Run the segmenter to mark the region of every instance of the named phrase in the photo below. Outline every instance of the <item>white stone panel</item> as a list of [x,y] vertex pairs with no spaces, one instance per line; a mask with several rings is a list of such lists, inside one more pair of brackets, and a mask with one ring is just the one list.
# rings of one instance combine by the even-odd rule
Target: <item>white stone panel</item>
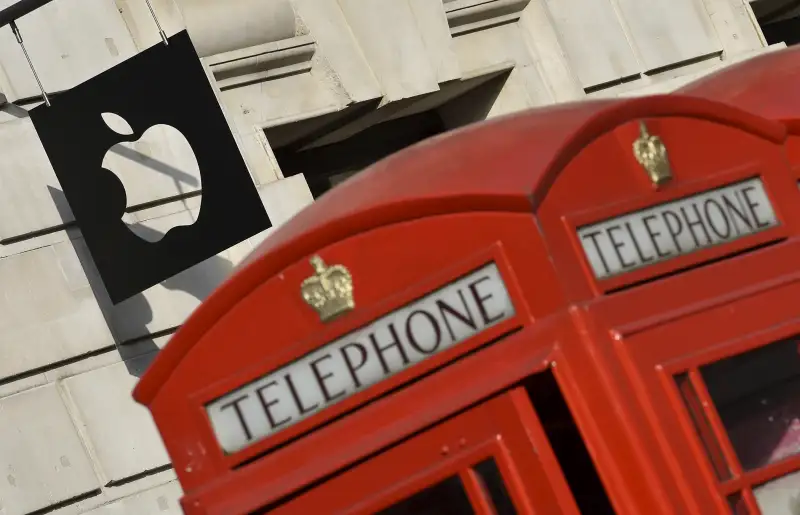
[[494,71],[502,64],[512,65],[520,67],[529,65],[533,63],[533,56],[523,34],[519,26],[514,23],[493,28],[460,35],[454,38],[453,47],[458,58],[460,67],[464,75],[474,77],[488,70]]
[[100,488],[89,459],[67,410],[55,385],[50,385],[0,399],[0,513],[7,515],[23,515],[87,493]]
[[218,0],[177,0],[190,37],[200,57],[204,57],[294,37],[296,29],[294,12],[290,0],[272,0],[268,3],[261,0],[226,0],[222,3]]
[[549,85],[549,91],[555,101],[571,101],[584,97],[584,92],[578,83],[578,79],[573,70],[566,56],[549,12],[544,4],[544,0],[531,0],[523,11],[518,24],[535,60],[538,69],[544,82]]
[[[99,494],[88,497],[77,502],[68,504],[49,513],[56,515],[85,515],[93,510],[114,504],[125,499],[129,499],[135,496],[158,488],[171,482],[178,482],[173,468],[147,475],[140,479],[109,487],[104,487]],[[157,515],[157,511],[153,513],[146,511],[135,515]]]
[[352,101],[360,102],[382,97],[381,88],[352,32],[337,0],[294,0],[295,11],[309,30],[325,59],[334,71],[338,80]]
[[112,503],[104,505],[85,513],[85,515],[183,515],[179,502],[182,495],[182,491],[177,480],[121,499]]
[[727,56],[750,52],[767,46],[763,39],[755,17],[748,0],[704,0],[709,17],[716,28],[716,34]]
[[143,370],[155,356],[150,354],[73,376],[64,381],[64,386],[76,408],[77,415],[91,444],[104,475],[105,482],[116,482],[167,464],[170,460],[148,410],[135,402],[131,396],[131,392]]
[[113,346],[114,342],[76,253],[69,241],[0,259],[0,282],[3,286],[3,295],[0,299],[0,356],[0,378],[12,376],[107,347]]
[[437,72],[429,59],[423,39],[408,0],[340,0],[340,5],[359,44],[382,88],[386,101],[390,102],[433,92],[438,90]]
[[308,205],[312,204],[314,200],[305,178],[301,173],[263,186],[259,188],[259,194],[272,222],[274,227],[279,227]]
[[461,78],[461,72],[457,57],[452,47],[452,39],[446,14],[441,0],[409,0],[409,4],[414,15],[428,53],[428,58],[436,72],[436,76],[439,83]]
[[544,79],[541,67],[536,64],[526,66],[517,68],[516,71],[519,75],[521,82],[525,88],[532,107],[542,106],[551,104],[555,102],[554,93]]
[[29,375],[11,382],[0,385],[0,398],[8,396],[28,390],[38,386],[41,386],[47,384],[47,379],[45,373],[36,373],[38,374]]
[[154,356],[157,351],[163,348],[173,334],[167,334],[156,338],[140,340],[134,343],[116,347],[102,353],[48,370],[43,374],[48,382],[53,382],[86,373],[125,361],[132,375],[139,377]]
[[716,36],[714,27],[701,0],[621,0],[617,0],[621,14],[627,24],[631,39],[642,62],[643,72],[674,64],[722,50],[722,46]]
[[[61,225],[72,220],[71,212],[65,201],[58,210],[48,187],[60,190],[57,178],[33,125],[29,118],[23,118],[0,124],[0,146],[3,150],[0,154],[0,239],[6,239]],[[63,218],[58,212],[64,212]]]
[[246,162],[252,173],[255,182],[259,185],[267,184],[280,178],[279,166],[278,165],[264,131],[259,127],[252,127],[252,131],[248,134],[236,135],[237,140]]
[[172,335],[168,334],[152,339],[137,340],[137,342],[119,347],[110,348],[105,352],[98,353],[82,359],[64,364],[55,368],[49,369],[44,372],[31,375],[0,385],[0,398],[4,397],[63,379],[126,360],[130,363],[133,358],[152,353],[164,347]]
[[51,246],[67,241],[73,236],[81,234],[74,227],[69,229],[57,230],[34,237],[28,237],[10,243],[0,244],[0,258],[8,257],[44,247]]
[[[45,89],[49,92],[67,89],[85,81],[135,54],[136,48],[129,32],[114,2],[107,0],[82,0],[78,2],[52,2],[21,18],[18,23],[27,50],[35,66]],[[0,62],[5,75],[0,77],[0,88],[11,100],[41,95],[24,55],[9,27],[3,27],[0,31]],[[18,0],[0,0],[0,9],[7,7]]]
[[610,0],[544,0],[574,72],[577,76],[583,88],[588,88],[640,73],[639,65],[628,42],[623,28]]
[[487,119],[505,115],[534,107],[536,106],[528,94],[524,79],[519,69],[514,68],[509,76],[487,115]]
[[[154,20],[146,2],[142,0],[114,0],[133,39],[138,49],[143,50],[161,42],[161,38]],[[160,26],[169,37],[185,28],[180,11],[174,0],[149,0],[150,4],[157,15]]]
[[330,112],[344,107],[348,102],[310,72],[285,77],[280,79],[257,83],[222,91],[219,96],[227,109],[234,124],[241,134],[248,134],[256,130],[312,116],[316,113],[322,111]]

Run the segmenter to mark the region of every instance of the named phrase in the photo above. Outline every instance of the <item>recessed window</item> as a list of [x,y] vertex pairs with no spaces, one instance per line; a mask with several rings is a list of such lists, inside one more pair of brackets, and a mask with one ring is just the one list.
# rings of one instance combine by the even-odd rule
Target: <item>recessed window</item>
[[800,353],[798,347],[800,337],[793,337],[702,367],[700,372],[738,458],[744,470],[751,470],[768,465],[800,453]]
[[377,102],[364,102],[352,105],[341,111],[269,128],[266,135],[282,173],[286,177],[303,173],[313,196],[318,198],[344,180],[386,157],[419,142],[447,131],[486,119],[498,98],[509,75],[508,69],[464,80],[441,84],[438,91],[414,102],[397,102],[389,106],[382,106]]
[[796,0],[751,0],[750,4],[765,38],[770,45],[783,42],[788,46],[800,43],[800,3]]
[[465,490],[458,476],[453,476],[379,512],[375,515],[470,515],[475,513],[470,503]]

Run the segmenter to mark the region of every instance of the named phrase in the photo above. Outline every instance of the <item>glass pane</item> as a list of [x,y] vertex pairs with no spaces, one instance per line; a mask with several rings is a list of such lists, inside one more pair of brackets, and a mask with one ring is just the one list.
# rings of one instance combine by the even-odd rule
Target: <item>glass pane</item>
[[454,476],[424,490],[388,508],[378,512],[378,515],[473,515],[474,511],[459,478]]
[[753,493],[762,515],[795,515],[800,513],[800,472],[796,472],[774,479],[753,489]]
[[489,495],[494,506],[496,515],[516,515],[517,513],[503,480],[499,470],[494,460],[490,458],[478,464],[473,468],[481,480],[486,491]]
[[726,480],[730,478],[731,474],[717,440],[713,433],[711,427],[696,391],[687,373],[676,375],[675,380],[682,398],[687,409],[696,431],[699,436],[704,446],[718,479],[722,480]]
[[754,469],[800,453],[800,356],[798,347],[799,337],[795,336],[703,367],[700,371],[742,466],[747,470]]

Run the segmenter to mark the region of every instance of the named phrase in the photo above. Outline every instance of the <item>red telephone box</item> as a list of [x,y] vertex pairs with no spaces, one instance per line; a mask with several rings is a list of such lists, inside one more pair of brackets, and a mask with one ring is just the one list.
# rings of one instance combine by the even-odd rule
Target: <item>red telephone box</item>
[[140,381],[133,396],[151,410],[184,490],[183,509],[189,515],[471,513],[482,514],[680,514],[773,513],[768,506],[795,502],[775,485],[793,481],[800,467],[799,429],[800,339],[800,192],[787,158],[785,125],[718,102],[683,95],[563,104],[470,127],[401,151],[334,189],[274,233],[186,322]]

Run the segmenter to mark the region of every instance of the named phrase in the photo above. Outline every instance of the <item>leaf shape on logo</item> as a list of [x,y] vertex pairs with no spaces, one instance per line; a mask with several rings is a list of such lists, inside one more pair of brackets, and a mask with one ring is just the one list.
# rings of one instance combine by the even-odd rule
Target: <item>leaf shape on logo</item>
[[134,132],[126,120],[114,113],[105,112],[101,114],[104,121],[109,128],[116,133],[122,135],[132,135]]

